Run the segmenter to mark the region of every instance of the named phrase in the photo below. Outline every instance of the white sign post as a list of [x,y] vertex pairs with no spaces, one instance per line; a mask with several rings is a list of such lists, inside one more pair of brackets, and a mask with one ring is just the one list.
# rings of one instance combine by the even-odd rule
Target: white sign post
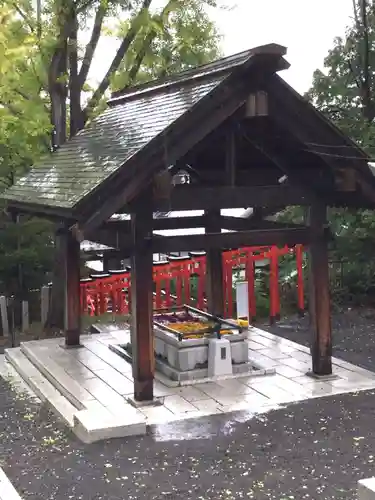
[[236,301],[237,315],[237,319],[249,319],[248,296],[248,285],[247,281],[236,281]]

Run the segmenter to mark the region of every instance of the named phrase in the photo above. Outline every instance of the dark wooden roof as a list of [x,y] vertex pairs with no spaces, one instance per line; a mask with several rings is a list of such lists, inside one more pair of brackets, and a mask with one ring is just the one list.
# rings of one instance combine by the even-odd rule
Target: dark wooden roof
[[140,92],[137,96],[108,109],[91,123],[88,127],[79,133],[66,144],[34,168],[4,195],[9,202],[32,203],[66,209],[72,209],[140,150],[222,81],[223,76],[212,75],[207,81],[187,82],[183,86],[158,93]]
[[[162,139],[163,133],[182,116],[194,109],[196,105],[222,84],[234,70],[259,55],[268,54],[282,56],[287,50],[283,47],[273,44],[244,52],[180,74],[167,79],[148,83],[128,90],[125,94],[109,101],[109,109],[95,119],[83,130],[54,153],[47,157],[2,195],[10,207],[43,213],[53,213],[72,218],[78,205],[89,200],[90,196],[104,184],[107,196],[111,185],[104,183],[121,170],[155,139]],[[129,176],[135,177],[132,169]]]
[[[272,119],[263,130],[259,122],[243,126],[247,140],[256,144],[250,154],[245,150],[245,162],[250,158],[258,167],[258,172],[265,172],[262,162],[265,158],[278,171],[278,159],[288,147],[296,165],[296,179],[299,174],[305,184],[311,181],[301,172],[306,166],[306,159],[315,169],[317,156],[328,178],[330,167],[357,168],[364,183],[370,185],[370,204],[375,206],[375,182],[365,153],[277,75],[276,71],[289,67],[283,58],[287,49],[271,43],[161,80],[147,83],[116,94],[108,101],[109,109],[95,119],[80,133],[34,168],[2,195],[10,208],[39,214],[52,215],[78,222],[84,226],[93,228],[108,218],[127,203],[150,182],[155,174],[184,158],[241,108],[251,93],[261,88],[268,93]],[[217,162],[216,154],[223,157],[218,138],[201,163],[207,165],[211,161],[216,176]],[[333,200],[339,203],[350,198],[345,192],[342,199]],[[266,155],[260,145],[265,141]],[[320,183],[318,175],[315,182]]]
[[[118,178],[115,174],[124,173],[125,181],[134,178],[135,170],[138,175],[143,158],[139,155],[154,146],[151,155],[157,153],[157,146],[165,151],[165,135],[172,126],[185,120],[185,115],[194,111],[199,103],[213,97],[212,92],[224,83],[230,84],[229,76],[249,61],[265,55],[275,56],[279,59],[285,54],[286,48],[272,44],[271,45],[255,48],[164,80],[151,82],[131,89],[121,96],[110,100],[108,109],[58,150],[36,166],[24,177],[2,195],[10,207],[37,213],[55,214],[65,217],[75,217],[83,205],[90,206],[91,196],[101,199],[108,197],[108,193],[111,189],[111,181],[118,187]],[[159,155],[159,167],[163,154]]]

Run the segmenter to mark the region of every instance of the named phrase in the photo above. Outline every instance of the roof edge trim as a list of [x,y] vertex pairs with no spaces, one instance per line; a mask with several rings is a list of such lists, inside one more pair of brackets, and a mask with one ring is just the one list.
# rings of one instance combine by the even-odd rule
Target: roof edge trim
[[[134,87],[131,87],[121,95],[111,98],[107,101],[107,105],[111,107],[118,104],[122,104],[133,98],[137,98],[142,95],[155,92],[182,85],[187,82],[198,81],[213,75],[218,75],[227,73],[232,69],[236,67],[241,66],[254,56],[261,55],[275,55],[281,57],[285,56],[287,52],[287,47],[275,43],[271,43],[257,47],[211,62],[171,76],[163,81],[157,79]],[[244,56],[247,54],[246,59],[240,60],[234,60],[229,66],[214,68],[209,71],[209,67],[213,64],[226,61],[237,56]],[[174,79],[186,73],[186,79]]]

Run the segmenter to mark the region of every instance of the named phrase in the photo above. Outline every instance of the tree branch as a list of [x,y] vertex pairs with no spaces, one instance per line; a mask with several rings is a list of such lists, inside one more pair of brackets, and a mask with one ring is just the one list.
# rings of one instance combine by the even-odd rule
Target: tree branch
[[69,116],[70,120],[70,137],[73,137],[84,126],[83,121],[81,105],[81,87],[78,72],[78,20],[75,12],[74,14],[75,18],[69,41],[69,66],[70,70],[69,75],[69,86],[70,108],[70,112]]
[[80,70],[79,72],[78,79],[80,86],[80,90],[81,90],[87,78],[92,62],[95,52],[100,36],[103,22],[107,11],[107,7],[101,2],[99,7],[96,13],[94,24],[89,42],[86,46],[85,52]]
[[363,78],[361,84],[361,94],[363,106],[364,115],[367,120],[371,122],[374,118],[373,107],[371,96],[370,69],[370,63],[369,58],[370,54],[369,31],[367,16],[367,4],[366,0],[361,0],[361,18],[363,30]]
[[356,28],[359,29],[360,25],[358,17],[357,7],[356,2],[356,0],[352,0],[353,13],[355,22]]
[[[145,38],[141,47],[135,58],[134,63],[129,72],[127,85],[124,87],[127,88],[133,84],[141,66],[143,60],[147,52],[157,35],[157,31],[153,26]],[[161,22],[163,19],[169,12],[175,0],[170,0],[159,15],[155,17],[155,22]]]
[[12,5],[13,7],[16,11],[22,18],[26,23],[32,32],[35,32],[35,28],[34,27],[31,23],[29,18],[28,17],[21,9],[17,4],[16,2],[12,2]]
[[78,1],[77,4],[76,9],[77,15],[83,12],[93,5],[95,2],[95,0],[88,0],[85,2],[83,2],[80,6]]
[[143,4],[139,12],[135,17],[114,58],[110,66],[103,79],[93,94],[84,111],[84,120],[86,122],[90,114],[103,96],[110,84],[111,78],[118,68],[125,55],[136,36],[140,28],[140,24],[139,23],[140,17],[145,10],[148,11],[153,0],[143,0]]

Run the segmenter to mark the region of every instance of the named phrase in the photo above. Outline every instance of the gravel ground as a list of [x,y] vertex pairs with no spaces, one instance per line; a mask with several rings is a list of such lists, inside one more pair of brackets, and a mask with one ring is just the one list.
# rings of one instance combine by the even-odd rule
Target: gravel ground
[[[375,475],[375,434],[372,429],[375,416],[375,390],[311,400],[257,416],[241,413],[218,416],[156,427],[147,436],[116,440],[92,445],[84,445],[68,432],[44,407],[32,402],[25,396],[16,395],[5,381],[0,380],[0,463],[24,499],[53,500],[79,499],[90,500],[136,500],[212,500],[250,499],[301,500],[356,499],[357,480]],[[333,319],[335,335],[335,355],[371,369],[374,316],[368,312],[347,311]],[[308,338],[308,321],[293,318],[268,329],[305,345]]]
[[155,500],[264,499],[286,500],[291,499],[355,499],[357,479],[374,475],[375,451],[375,434],[372,429],[375,413],[375,392],[371,391],[350,395],[312,400],[251,418],[243,413],[206,418],[199,421],[187,421],[155,428],[147,437],[116,440],[92,445],[84,445],[68,434],[49,412],[37,405],[15,398],[5,383],[0,383],[1,416],[0,425],[1,438],[0,453],[1,464],[24,499],[90,500],[151,499]]

